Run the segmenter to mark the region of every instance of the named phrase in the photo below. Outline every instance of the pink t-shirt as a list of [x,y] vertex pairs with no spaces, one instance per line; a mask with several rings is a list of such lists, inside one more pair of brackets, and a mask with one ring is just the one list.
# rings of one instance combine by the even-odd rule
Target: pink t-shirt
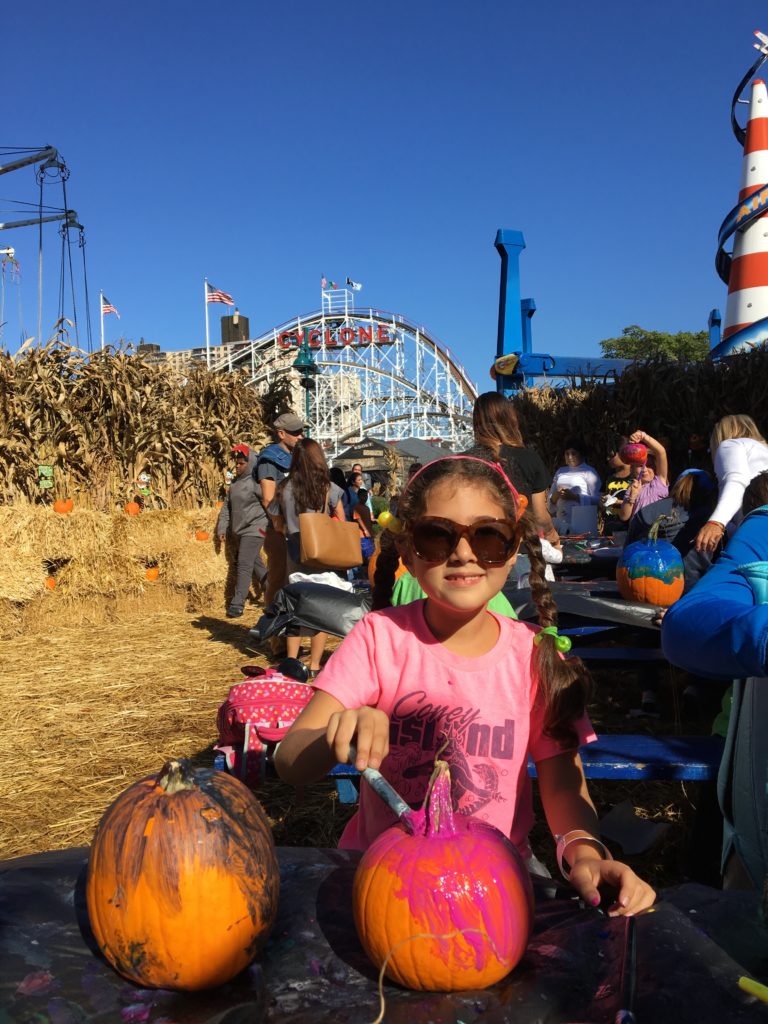
[[[441,757],[450,763],[455,811],[491,823],[511,838],[525,858],[531,855],[527,837],[533,822],[530,780],[527,771],[528,753],[537,762],[563,752],[557,743],[542,733],[543,708],[530,667],[536,627],[495,614],[500,636],[494,648],[480,657],[466,657],[449,652],[431,633],[424,616],[424,600],[368,614],[353,628],[315,681],[315,686],[337,698],[347,709],[372,705],[384,711],[390,718],[390,750],[381,767],[382,774],[413,808],[422,805],[438,748],[447,737],[449,743]],[[359,810],[346,826],[339,845],[343,848],[366,849],[377,835],[394,823],[394,814],[363,781],[360,788]],[[574,723],[581,744],[597,739],[586,715]]]

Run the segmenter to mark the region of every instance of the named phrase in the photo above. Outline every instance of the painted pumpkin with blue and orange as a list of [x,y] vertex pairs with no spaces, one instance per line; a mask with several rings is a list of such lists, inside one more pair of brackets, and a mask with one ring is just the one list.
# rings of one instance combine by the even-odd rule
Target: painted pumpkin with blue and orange
[[647,539],[637,541],[624,548],[617,564],[616,577],[620,593],[624,599],[668,608],[682,596],[684,588],[684,569],[682,557],[675,546],[658,536],[661,525],[669,517],[660,517],[652,526]]

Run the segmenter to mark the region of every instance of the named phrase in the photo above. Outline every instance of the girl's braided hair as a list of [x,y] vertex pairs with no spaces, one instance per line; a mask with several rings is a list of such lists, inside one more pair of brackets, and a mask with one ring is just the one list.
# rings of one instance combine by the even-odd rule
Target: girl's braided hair
[[[457,456],[440,459],[428,464],[407,483],[398,504],[398,519],[405,524],[423,515],[431,487],[449,480],[487,489],[500,504],[508,518],[517,522],[521,543],[525,545],[531,566],[529,576],[531,595],[538,611],[540,627],[557,626],[558,616],[557,608],[544,575],[546,567],[535,521],[527,510],[521,516],[518,498],[500,466],[472,456]],[[531,643],[532,667],[545,703],[545,733],[565,747],[575,746],[579,740],[572,723],[583,714],[592,691],[592,680],[586,667],[578,657],[562,658],[555,645],[555,637],[547,633],[538,644]],[[381,544],[374,577],[373,609],[389,607],[401,549],[409,544],[407,534],[393,534],[389,529],[381,533]]]

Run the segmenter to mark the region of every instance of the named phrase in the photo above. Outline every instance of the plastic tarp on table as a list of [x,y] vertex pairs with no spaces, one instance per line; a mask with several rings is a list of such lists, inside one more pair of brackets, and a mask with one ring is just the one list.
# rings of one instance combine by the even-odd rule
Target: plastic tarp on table
[[[358,855],[348,851],[278,848],[281,876],[279,911],[272,937],[256,962],[231,983],[206,992],[187,994],[139,988],[116,974],[98,953],[89,929],[83,896],[87,849],[75,849],[0,862],[0,1021],[18,1024],[248,1024],[316,1024],[323,1021],[369,1024],[378,1014],[377,972],[368,962],[357,939],[351,913],[351,884]],[[538,898],[532,939],[523,960],[506,979],[487,990],[447,994],[406,991],[386,981],[386,1024],[412,1024],[426,1021],[540,1024],[562,1024],[573,1021],[609,1024],[620,1008],[625,922],[580,907],[576,900]],[[689,898],[678,907],[662,901],[653,913],[637,917],[636,1015],[638,1022],[694,1021],[698,1024],[754,1024],[766,1021],[766,1007],[736,988],[743,969],[707,936],[705,915],[692,912]],[[732,906],[731,919],[746,913],[745,894],[716,893],[699,886],[721,905],[735,894],[741,902]],[[748,906],[757,918],[757,897]]]
[[[658,612],[657,606],[627,601],[620,596],[616,582],[607,581],[557,582],[550,584],[550,591],[560,614],[580,619],[599,620],[603,622],[639,627],[659,632],[658,627],[651,622]],[[516,589],[506,586],[503,592],[521,619],[537,622],[538,612],[529,589]]]

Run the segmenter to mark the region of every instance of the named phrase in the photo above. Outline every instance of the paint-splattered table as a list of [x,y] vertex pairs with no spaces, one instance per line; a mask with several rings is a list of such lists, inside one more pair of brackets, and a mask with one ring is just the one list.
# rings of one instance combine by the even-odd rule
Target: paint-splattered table
[[[379,1009],[376,978],[357,941],[351,917],[350,890],[356,857],[343,851],[285,848],[278,850],[282,879],[279,916],[271,939],[258,962],[227,986],[209,992],[186,995],[138,988],[118,977],[93,949],[85,912],[83,888],[87,849],[75,849],[0,862],[0,1024],[83,1024],[87,1022],[129,1024],[256,1024],[261,1021],[300,1024],[374,1021]],[[608,919],[567,899],[539,899],[534,935],[524,960],[506,980],[487,991],[449,995],[406,992],[386,983],[387,1024],[468,1023],[611,1022],[618,1008],[623,922]],[[669,902],[661,902],[654,913],[637,918],[637,980],[636,1011],[638,1024],[686,1021],[707,1023],[766,1021],[768,1008],[738,991],[736,982],[743,969],[706,935],[702,920]]]

